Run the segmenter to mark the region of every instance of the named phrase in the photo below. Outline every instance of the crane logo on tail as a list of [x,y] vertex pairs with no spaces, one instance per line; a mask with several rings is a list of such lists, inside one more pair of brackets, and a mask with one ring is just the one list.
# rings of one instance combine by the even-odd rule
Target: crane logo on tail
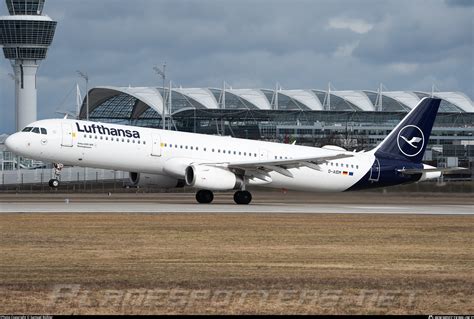
[[422,150],[424,146],[425,141],[424,140],[424,135],[421,129],[414,125],[407,125],[400,130],[398,134],[397,142],[399,150],[406,156],[411,157],[418,155]]

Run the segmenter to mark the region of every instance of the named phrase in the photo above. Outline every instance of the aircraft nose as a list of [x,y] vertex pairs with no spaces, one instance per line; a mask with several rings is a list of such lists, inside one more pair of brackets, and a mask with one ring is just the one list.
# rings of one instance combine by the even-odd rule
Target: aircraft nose
[[5,141],[5,145],[8,150],[14,153],[17,151],[18,147],[18,134],[16,133],[14,134],[9,136]]

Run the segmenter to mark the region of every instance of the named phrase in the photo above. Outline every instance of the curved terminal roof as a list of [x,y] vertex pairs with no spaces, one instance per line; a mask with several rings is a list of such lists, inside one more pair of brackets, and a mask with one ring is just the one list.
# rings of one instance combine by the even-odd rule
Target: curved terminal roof
[[474,112],[474,105],[470,98],[468,97],[463,93],[459,92],[434,92],[434,96],[442,99],[445,100],[459,108],[465,112]]
[[[401,104],[405,106],[407,106],[411,109],[413,108],[419,103],[420,99],[417,95],[412,92],[402,91],[386,91],[388,92],[383,92],[383,96],[387,96],[397,101]],[[383,98],[382,96],[382,100],[383,102]]]
[[375,107],[370,100],[366,94],[362,91],[331,91],[331,94],[339,97],[347,101],[348,101],[359,108],[360,110],[365,111],[375,111]]
[[[89,114],[100,118],[123,119],[153,118],[160,117],[163,113],[163,107],[162,88],[144,87],[124,87],[103,86],[94,88],[89,91]],[[217,109],[224,108],[224,104],[220,100],[222,96],[222,89],[196,88],[172,88],[172,113],[191,108]],[[276,90],[262,89],[231,89],[225,89],[225,108],[264,110],[272,110],[272,93]],[[326,109],[323,104],[327,92],[322,90],[301,90],[278,90],[279,97],[279,110],[306,110],[321,111]],[[377,111],[376,105],[379,94],[374,91],[347,90],[343,91],[331,91],[330,110],[369,111]],[[423,96],[430,96],[432,93],[404,91],[387,91],[382,93],[382,111],[392,111],[401,112],[410,110],[420,101]],[[435,92],[434,96],[442,99],[445,106],[441,108],[441,112],[474,112],[474,105],[471,99],[461,92]],[[81,119],[86,117],[85,98],[80,113]],[[286,107],[280,103],[285,103]]]
[[[95,87],[89,91],[89,114],[91,114],[105,103],[113,98],[115,98],[123,94],[135,98],[133,109],[130,112],[130,118],[137,118],[149,108],[154,109],[158,114],[162,114],[163,110],[163,100],[161,94],[157,89],[149,87],[112,87],[104,86],[102,87]],[[81,118],[86,118],[86,99],[84,98],[80,113]],[[109,116],[114,118],[114,113]]]
[[310,90],[279,90],[278,93],[281,94],[288,96],[290,98],[295,100],[301,104],[305,106],[310,110],[324,110],[323,106],[321,102],[315,94]]
[[257,89],[227,89],[226,94],[230,93],[252,104],[256,109],[267,110],[272,109],[270,103],[262,91]]
[[210,90],[205,88],[173,88],[172,91],[180,93],[198,102],[206,108],[209,109],[218,109],[219,107],[218,103],[214,96]]

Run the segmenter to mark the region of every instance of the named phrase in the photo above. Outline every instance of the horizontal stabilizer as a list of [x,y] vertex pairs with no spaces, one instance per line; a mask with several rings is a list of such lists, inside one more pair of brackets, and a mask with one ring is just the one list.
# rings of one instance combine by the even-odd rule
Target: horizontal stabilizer
[[416,169],[398,169],[397,171],[404,174],[409,175],[419,174],[428,173],[440,172],[444,174],[453,174],[460,173],[463,171],[467,170],[467,168],[457,167],[451,167],[449,168],[436,168]]

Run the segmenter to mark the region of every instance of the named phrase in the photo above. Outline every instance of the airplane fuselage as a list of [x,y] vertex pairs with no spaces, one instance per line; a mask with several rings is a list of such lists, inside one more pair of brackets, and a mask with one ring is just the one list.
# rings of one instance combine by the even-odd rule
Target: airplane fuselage
[[[286,176],[276,171],[269,171],[267,180],[251,179],[247,184],[268,187],[321,192],[334,192],[394,185],[420,180],[421,175],[406,176],[396,171],[402,168],[422,168],[423,165],[400,159],[386,158],[376,155],[374,151],[357,153],[339,150],[302,146],[207,135],[104,123],[62,119],[51,119],[32,123],[29,127],[40,128],[39,133],[29,132],[20,132],[15,135],[15,142],[10,143],[10,148],[17,154],[47,162],[61,163],[68,165],[109,169],[161,175],[184,180],[185,168],[192,164],[246,162],[267,162],[273,160],[289,160],[297,158],[330,156],[336,154],[347,154],[352,157],[325,161],[316,168],[304,167],[287,168],[292,176]],[[46,134],[42,134],[41,128],[46,130]]]

